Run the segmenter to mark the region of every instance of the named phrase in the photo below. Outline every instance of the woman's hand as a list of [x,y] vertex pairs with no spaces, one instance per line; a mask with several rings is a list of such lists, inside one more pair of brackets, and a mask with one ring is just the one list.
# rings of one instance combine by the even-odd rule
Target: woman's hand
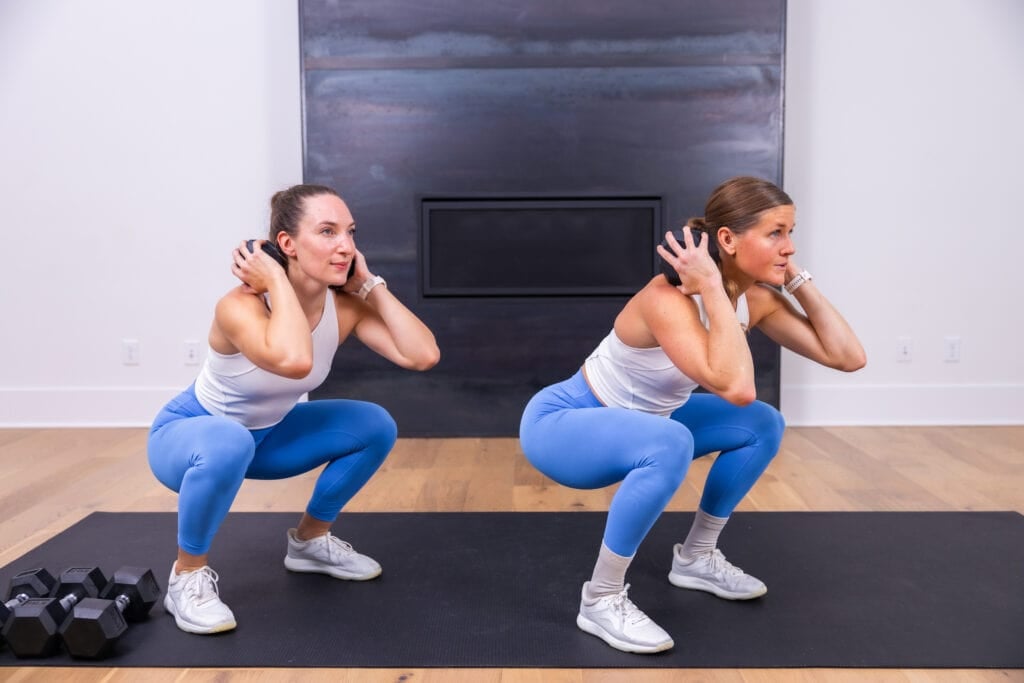
[[[773,286],[749,288],[747,295],[751,324],[759,328],[771,339],[787,349],[830,368],[848,372],[856,371],[866,364],[866,356],[864,350],[852,328],[838,311],[819,290],[815,281],[806,280],[790,293],[799,303],[799,309]],[[785,271],[784,281],[787,285],[802,272],[800,267],[790,258]]]
[[283,268],[271,257],[263,251],[262,245],[265,240],[254,240],[252,253],[248,248],[247,241],[243,241],[232,253],[233,257],[231,271],[243,284],[243,291],[254,294],[260,294],[269,290],[271,282],[276,278],[286,274]]
[[342,291],[353,294],[358,293],[363,284],[368,280],[374,276],[368,269],[365,258],[357,248],[353,257],[355,265],[355,270],[342,287]]
[[787,284],[803,270],[790,258],[787,263],[784,276],[784,284]]
[[[343,308],[339,310],[339,326],[345,316],[344,309],[355,310],[354,332],[357,338],[370,349],[399,366],[408,369],[422,371],[431,368],[439,361],[440,353],[433,334],[425,324],[407,308],[384,285],[372,288],[373,296],[363,300],[358,297],[342,297],[338,300]],[[355,271],[342,288],[345,293],[358,294],[365,283],[375,276],[369,271],[362,253],[355,250]],[[346,330],[341,336],[348,335]]]
[[681,283],[679,287],[684,294],[698,294],[710,287],[722,287],[721,273],[708,251],[708,241],[712,237],[705,233],[699,246],[695,246],[690,226],[683,227],[684,245],[680,245],[671,232],[666,234],[666,241],[672,251],[666,249],[659,244],[656,249],[660,256],[673,267],[679,276]]

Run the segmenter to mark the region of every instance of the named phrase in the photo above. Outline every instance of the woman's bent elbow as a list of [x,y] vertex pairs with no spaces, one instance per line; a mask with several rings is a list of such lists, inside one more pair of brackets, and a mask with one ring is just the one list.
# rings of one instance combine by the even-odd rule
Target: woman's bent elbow
[[756,400],[756,394],[755,390],[750,392],[745,392],[737,395],[732,401],[735,405],[742,407],[750,405]]
[[860,352],[850,357],[841,365],[839,369],[845,372],[855,372],[866,366],[866,354],[861,350]]
[[746,406],[752,403],[756,400],[756,388],[753,384],[749,386],[737,387],[728,390],[719,394],[724,399],[731,403],[740,407]]
[[435,346],[434,348],[424,354],[413,362],[411,369],[418,371],[425,371],[430,369],[437,365],[440,360],[440,350]]
[[298,359],[281,363],[277,368],[276,374],[291,379],[302,379],[309,375],[313,367],[312,359],[304,360]]

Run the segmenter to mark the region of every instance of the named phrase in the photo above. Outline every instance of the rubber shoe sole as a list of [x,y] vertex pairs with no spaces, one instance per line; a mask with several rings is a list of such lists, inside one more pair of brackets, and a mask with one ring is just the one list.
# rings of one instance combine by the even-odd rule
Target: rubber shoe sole
[[759,590],[747,593],[738,593],[727,591],[712,583],[700,578],[678,575],[674,572],[670,572],[668,576],[669,582],[678,587],[708,592],[713,594],[720,598],[732,600],[748,600],[757,598],[763,595],[768,591],[765,585]]
[[284,564],[287,569],[294,572],[326,574],[339,579],[357,581],[364,581],[373,579],[377,577],[382,573],[382,569],[378,568],[374,571],[361,575],[346,571],[336,566],[323,564],[314,560],[303,559],[286,556],[284,560]]
[[165,594],[164,603],[165,610],[174,617],[177,627],[184,631],[197,634],[211,634],[224,632],[232,630],[237,627],[237,623],[233,620],[210,626],[202,626],[190,623],[179,617],[174,607],[174,604],[169,595]]
[[602,627],[582,614],[578,614],[576,621],[578,627],[585,632],[601,639],[613,648],[626,652],[645,654],[655,653],[671,649],[674,645],[674,641],[670,639],[664,643],[648,646],[631,643],[621,640],[609,633]]

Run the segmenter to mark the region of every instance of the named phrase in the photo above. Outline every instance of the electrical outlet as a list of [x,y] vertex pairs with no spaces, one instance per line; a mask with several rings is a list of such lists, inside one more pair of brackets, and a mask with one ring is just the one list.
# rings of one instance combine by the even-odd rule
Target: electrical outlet
[[897,342],[896,358],[897,362],[908,363],[912,361],[912,339],[909,337],[903,336],[905,337],[898,337]]
[[192,340],[185,340],[183,349],[184,349],[183,361],[185,365],[198,365],[200,361],[200,345],[198,341]]
[[140,342],[135,339],[122,339],[121,346],[121,356],[122,364],[127,365],[139,365],[140,361]]
[[948,363],[956,363],[960,362],[960,354],[961,350],[960,346],[961,340],[959,336],[946,336],[944,339],[944,361]]

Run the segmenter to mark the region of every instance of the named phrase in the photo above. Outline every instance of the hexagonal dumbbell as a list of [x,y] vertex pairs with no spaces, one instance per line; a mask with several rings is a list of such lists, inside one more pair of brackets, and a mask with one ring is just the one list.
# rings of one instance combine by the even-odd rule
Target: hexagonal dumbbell
[[56,583],[54,578],[45,568],[36,568],[20,572],[11,578],[9,584],[8,601],[0,605],[0,630],[12,614],[12,609],[32,598],[41,598],[49,595]]
[[139,621],[145,618],[152,607],[160,598],[161,590],[151,570],[137,567],[123,567],[116,571],[111,580],[101,592],[102,599],[86,598],[74,606],[71,614],[62,625],[60,631],[66,648],[73,657],[97,659],[109,656],[118,640],[127,629],[127,621]]
[[61,640],[59,630],[72,607],[86,597],[96,597],[107,582],[101,570],[97,567],[71,568],[61,573],[51,598],[31,598],[13,607],[12,614],[3,627],[3,635],[13,653],[19,657],[43,657],[55,654],[59,648]]

